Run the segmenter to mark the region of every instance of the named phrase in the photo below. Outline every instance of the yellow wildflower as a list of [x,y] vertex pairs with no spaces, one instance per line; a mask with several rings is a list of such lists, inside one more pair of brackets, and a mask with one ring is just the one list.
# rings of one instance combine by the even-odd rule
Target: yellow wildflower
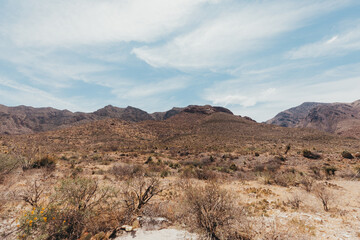
[[43,210],[45,210],[44,206],[42,209]]
[[29,221],[30,225],[33,221],[31,220]]
[[20,227],[20,225],[17,225],[17,227]]
[[47,223],[47,217],[43,217],[45,223],[46,221]]
[[66,220],[64,220],[63,223],[66,223]]
[[32,211],[31,214],[34,214],[34,211]]
[[35,208],[34,206],[33,210],[37,209]]
[[42,214],[43,214],[43,211],[39,212]]
[[51,218],[54,220],[55,220],[55,217]]
[[34,220],[37,220],[37,217],[35,217]]

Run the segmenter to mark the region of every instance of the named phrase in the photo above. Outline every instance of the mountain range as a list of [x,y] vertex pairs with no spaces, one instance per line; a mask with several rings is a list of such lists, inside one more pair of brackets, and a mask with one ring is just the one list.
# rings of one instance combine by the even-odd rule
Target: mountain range
[[205,114],[210,114],[216,112],[223,112],[231,114],[233,113],[229,110],[221,107],[213,107],[208,105],[204,106],[197,106],[193,105],[183,108],[173,108],[165,112],[157,112],[150,114],[140,109],[129,106],[125,108],[121,108],[109,105],[96,111],[91,113],[77,112],[73,112],[66,110],[60,110],[52,108],[35,108],[26,106],[8,107],[0,104],[0,134],[6,134],[10,135],[17,134],[23,134],[47,131],[99,120],[111,118],[132,122],[137,122],[149,120],[165,120],[181,112],[197,112]]
[[[147,113],[147,112],[137,108],[129,106],[125,108],[121,108],[110,105],[106,106],[91,113],[77,112],[73,112],[66,110],[60,110],[52,108],[35,108],[26,106],[8,107],[0,104],[0,134],[14,135],[15,134],[25,134],[49,131],[105,119],[116,119],[129,122],[158,121],[163,121],[173,117],[181,113],[194,113],[208,115],[219,112],[231,115],[234,115],[229,109],[207,105],[203,106],[191,105],[187,107],[176,107],[164,112]],[[300,105],[278,113],[275,117],[267,121],[266,124],[277,125],[282,127],[299,128],[307,128],[314,129],[334,134],[350,137],[360,138],[360,100],[350,103],[328,103],[306,102]],[[243,119],[255,121],[248,117]]]

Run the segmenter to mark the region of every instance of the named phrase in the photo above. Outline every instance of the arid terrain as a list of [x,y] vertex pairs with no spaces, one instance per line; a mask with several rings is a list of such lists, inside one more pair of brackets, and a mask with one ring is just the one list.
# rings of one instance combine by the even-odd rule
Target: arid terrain
[[[359,129],[358,101],[351,104],[304,104],[301,108],[280,113],[271,123],[276,124],[258,123],[247,117],[235,116],[229,109],[207,106],[191,106],[184,108],[174,108],[166,112],[149,114],[139,109],[129,107],[125,109],[108,106],[93,113],[74,113],[52,109],[31,109],[27,107],[8,108],[4,106],[0,108],[2,123],[0,139],[0,239],[224,239],[360,239],[360,149],[359,134],[353,129]],[[353,119],[341,117],[340,113],[354,115]]]

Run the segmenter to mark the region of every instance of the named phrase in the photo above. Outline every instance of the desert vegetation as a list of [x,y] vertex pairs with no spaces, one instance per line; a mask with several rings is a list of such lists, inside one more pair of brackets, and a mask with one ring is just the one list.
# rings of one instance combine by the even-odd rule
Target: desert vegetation
[[360,165],[358,158],[359,144],[356,140],[301,130],[259,125],[249,121],[219,113],[212,115],[185,114],[182,118],[176,116],[164,122],[151,121],[132,124],[120,121],[107,120],[39,134],[1,137],[0,172],[1,181],[0,210],[2,214],[0,222],[1,239],[122,239],[131,233],[134,237],[142,231],[160,231],[166,228],[184,231],[193,239],[356,239],[359,235],[360,222],[358,218],[360,203],[356,194],[360,190],[358,182]]

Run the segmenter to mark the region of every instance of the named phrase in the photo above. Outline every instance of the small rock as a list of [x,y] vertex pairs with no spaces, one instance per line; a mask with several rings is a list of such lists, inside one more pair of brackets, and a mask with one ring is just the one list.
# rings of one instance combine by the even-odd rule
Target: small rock
[[133,231],[133,227],[129,225],[123,225],[122,227],[121,225],[121,230],[126,230],[124,231],[129,232]]

